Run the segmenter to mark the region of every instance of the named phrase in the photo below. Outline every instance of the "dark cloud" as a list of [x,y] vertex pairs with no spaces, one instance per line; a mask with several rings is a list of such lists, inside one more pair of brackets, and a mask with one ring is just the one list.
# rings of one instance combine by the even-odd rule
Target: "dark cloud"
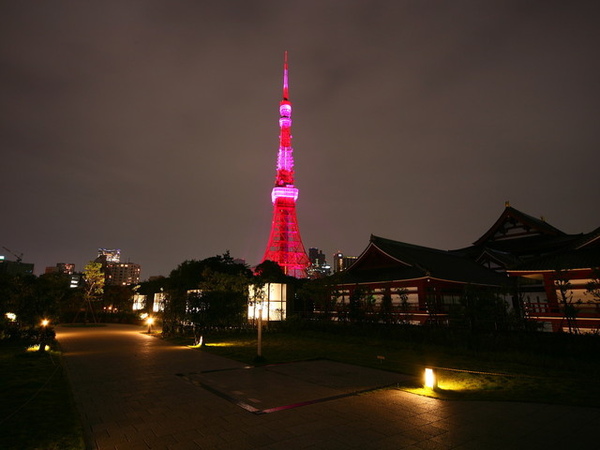
[[0,6],[0,185],[3,209],[0,244],[22,253],[40,270],[61,260],[81,266],[95,255],[96,247],[119,247],[125,257],[143,265],[144,275],[165,274],[185,259],[208,257],[227,250],[253,264],[259,262],[267,241],[271,217],[270,191],[274,180],[278,139],[277,118],[283,50],[290,51],[290,88],[294,109],[294,140],[299,220],[305,246],[321,247],[328,255],[339,249],[350,254],[362,251],[371,233],[409,242],[446,248],[466,246],[484,232],[500,213],[505,200],[528,213],[541,216],[568,232],[589,231],[600,224],[596,198],[600,190],[597,121],[599,115],[598,16],[594,2],[408,1],[199,2],[146,0],[122,2],[3,2]]

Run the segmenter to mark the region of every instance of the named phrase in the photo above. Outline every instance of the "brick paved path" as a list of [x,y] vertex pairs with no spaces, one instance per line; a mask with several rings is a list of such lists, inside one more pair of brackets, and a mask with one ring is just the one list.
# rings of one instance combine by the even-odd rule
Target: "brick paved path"
[[[393,384],[402,376],[380,371],[324,361],[290,364],[257,369],[246,368],[240,363],[196,350],[173,346],[142,333],[143,328],[123,324],[96,328],[57,328],[57,337],[62,346],[77,405],[82,415],[90,449],[249,449],[253,448],[290,449],[316,448],[321,449],[365,448],[382,449],[416,448],[445,449],[507,449],[598,448],[600,426],[600,409],[514,403],[470,402],[448,402],[416,396],[392,388],[373,391],[368,389]],[[367,391],[358,395],[348,395],[359,391]]]

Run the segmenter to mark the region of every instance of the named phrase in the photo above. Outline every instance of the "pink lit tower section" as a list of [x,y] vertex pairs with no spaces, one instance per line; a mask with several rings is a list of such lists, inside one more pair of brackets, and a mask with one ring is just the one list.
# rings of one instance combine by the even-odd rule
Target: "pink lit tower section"
[[299,191],[294,185],[294,168],[293,149],[291,144],[292,106],[289,100],[287,50],[284,57],[283,88],[283,98],[279,106],[280,117],[279,122],[280,130],[276,180],[271,196],[274,207],[271,231],[268,243],[263,260],[270,260],[279,264],[287,275],[299,278],[306,278],[309,260],[302,242],[299,230],[296,211],[296,202]]

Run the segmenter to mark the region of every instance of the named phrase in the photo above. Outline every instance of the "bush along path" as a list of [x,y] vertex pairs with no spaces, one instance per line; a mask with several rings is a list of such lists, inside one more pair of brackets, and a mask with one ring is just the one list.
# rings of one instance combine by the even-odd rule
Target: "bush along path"
[[73,400],[68,380],[62,366],[61,356],[58,351],[50,350],[41,352],[28,341],[0,341],[0,387],[2,400],[0,404],[0,449],[26,449],[30,448],[49,449],[85,449],[83,430]]

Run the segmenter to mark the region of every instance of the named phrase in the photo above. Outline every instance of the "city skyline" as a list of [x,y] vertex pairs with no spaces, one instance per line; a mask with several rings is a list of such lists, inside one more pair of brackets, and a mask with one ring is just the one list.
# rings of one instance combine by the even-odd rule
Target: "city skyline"
[[2,211],[0,243],[34,265],[37,274],[59,262],[75,263],[78,271],[95,256],[98,247],[121,248],[126,258],[142,266],[142,278],[167,274],[185,259],[204,259],[227,251],[253,266],[261,260],[272,216],[273,157],[278,145],[277,111],[273,106],[281,96],[281,54],[288,49],[293,70],[295,181],[301,192],[296,209],[305,247],[322,248],[331,264],[334,252],[357,256],[367,245],[371,234],[434,248],[453,249],[468,246],[486,231],[503,210],[505,200],[521,211],[544,219],[567,233],[588,232],[600,226],[600,210],[594,206],[600,189],[597,120],[600,107],[597,14],[593,1],[546,2],[542,5],[500,1],[451,3],[438,1],[424,3],[351,1],[344,4],[310,1],[295,5],[272,1],[195,4],[149,0],[144,2],[88,3],[65,1],[46,3],[5,2],[0,7],[0,96],[0,131]]

